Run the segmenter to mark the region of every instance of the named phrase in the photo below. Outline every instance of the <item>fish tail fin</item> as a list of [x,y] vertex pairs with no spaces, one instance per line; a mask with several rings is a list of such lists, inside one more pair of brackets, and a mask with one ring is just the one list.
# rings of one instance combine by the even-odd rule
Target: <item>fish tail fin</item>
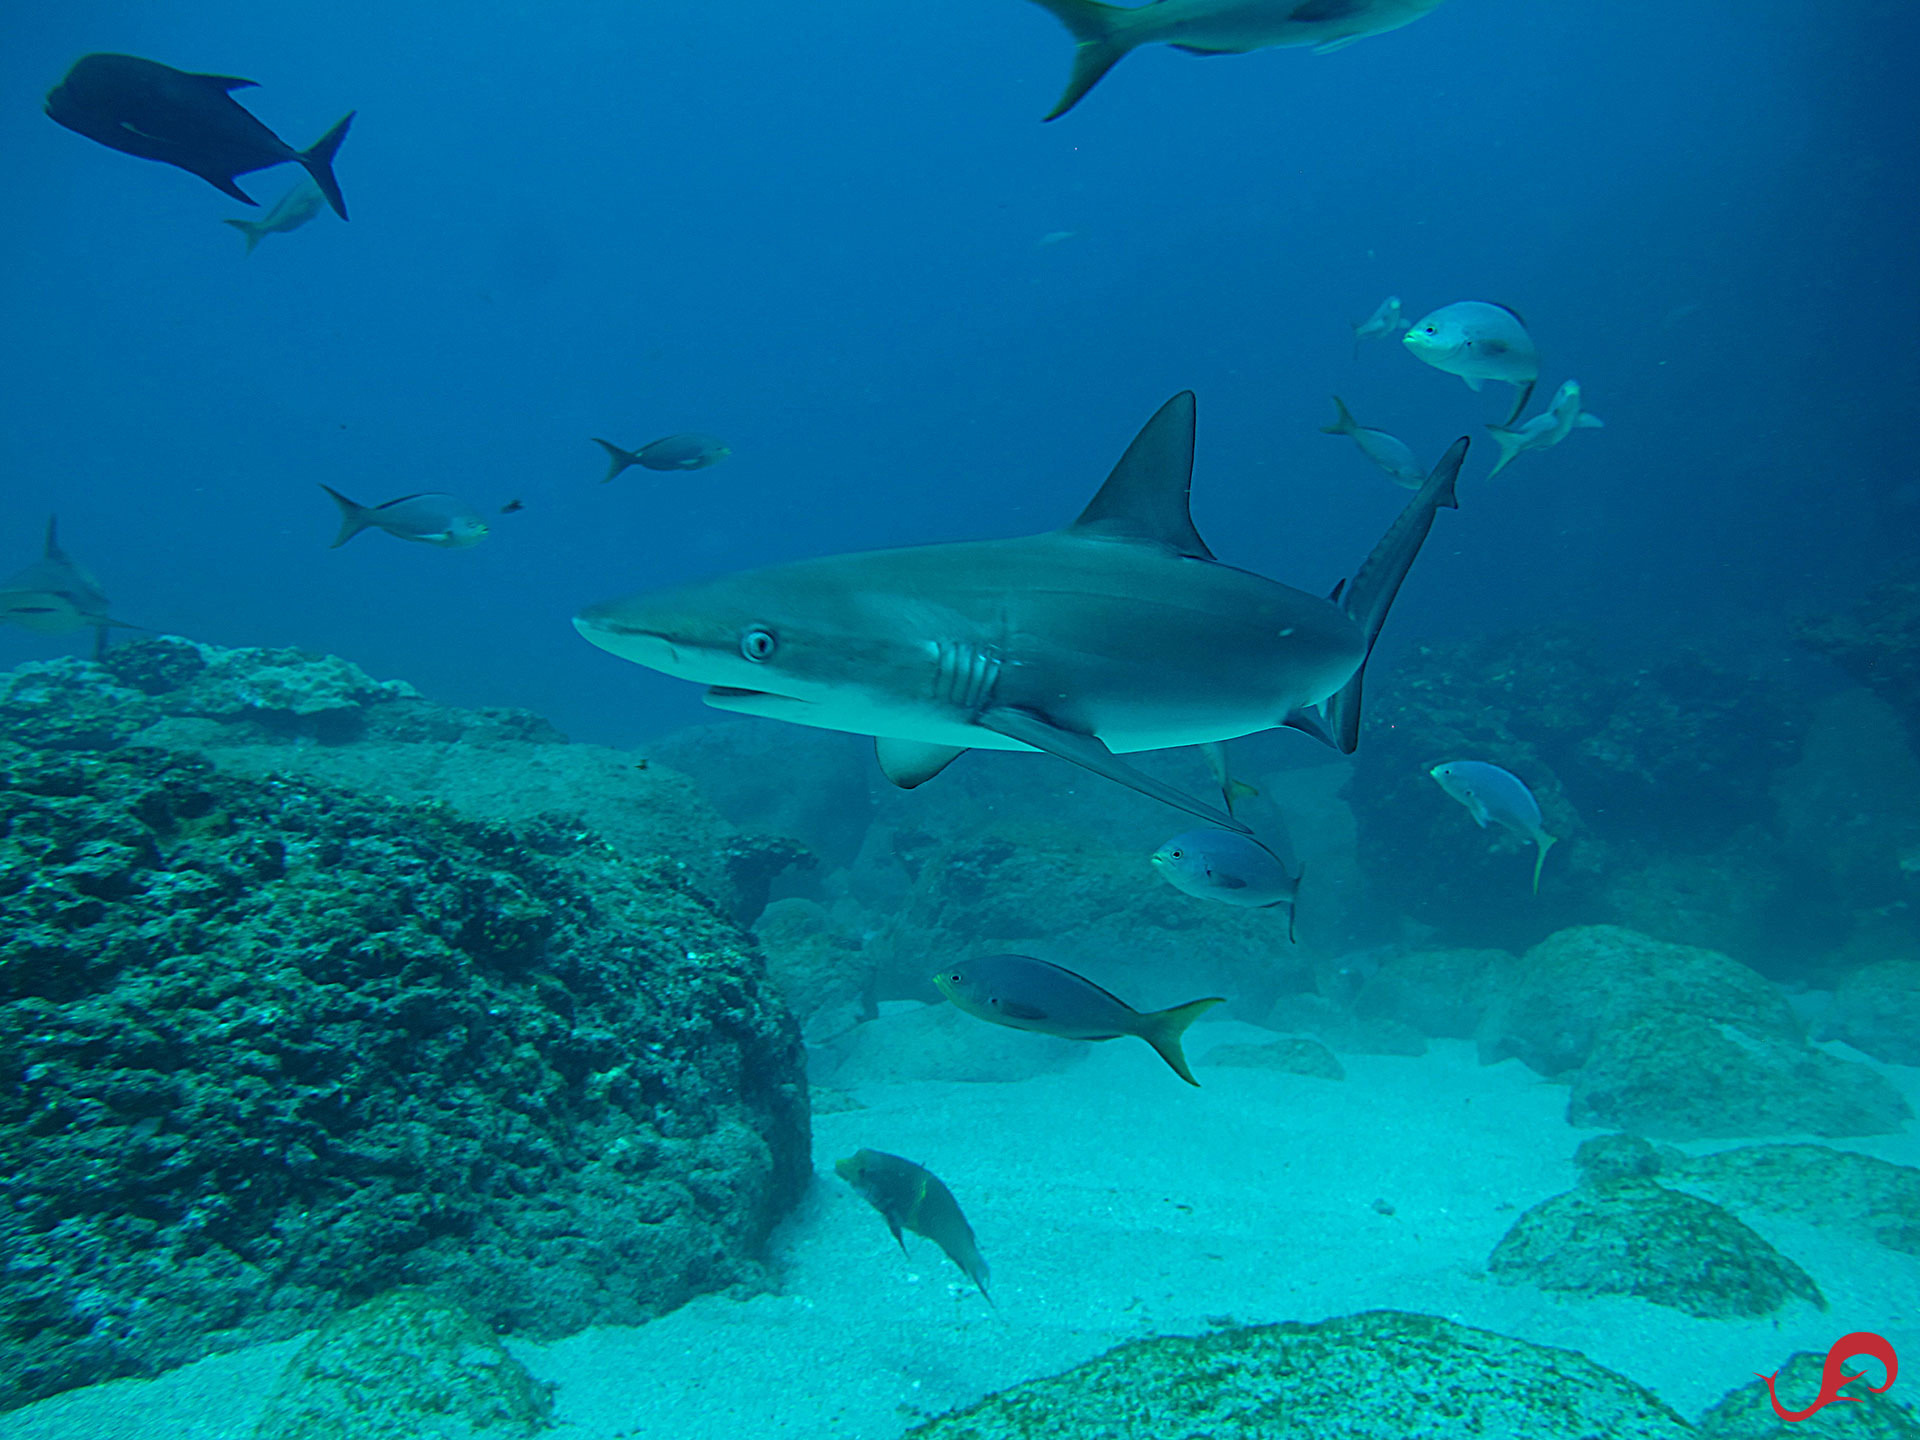
[[1542,831],[1534,836],[1537,847],[1537,854],[1532,881],[1533,893],[1537,895],[1543,865],[1548,851],[1557,841],[1557,837]]
[[1181,1042],[1185,1030],[1204,1013],[1224,1001],[1224,997],[1211,997],[1143,1015],[1141,1038],[1146,1040],[1177,1075],[1191,1085],[1198,1086],[1185,1058]]
[[1392,603],[1427,537],[1439,508],[1458,508],[1454,485],[1471,441],[1463,436],[1450,446],[1415,495],[1375,547],[1345,590],[1344,609],[1360,627],[1364,642],[1362,660],[1347,683],[1328,700],[1325,712],[1338,750],[1349,755],[1357,748],[1366,665]]
[[1506,424],[1510,426],[1516,423],[1534,393],[1537,380],[1530,380],[1518,386],[1515,402]]
[[1257,787],[1236,778],[1231,778],[1222,790],[1224,804],[1229,814],[1233,814],[1236,801],[1257,797],[1260,793]]
[[329,548],[339,548],[364,530],[373,527],[369,509],[361,505],[323,483],[319,486],[335,501],[341,512],[341,529]]
[[601,483],[609,483],[627,469],[639,463],[637,455],[598,437],[592,437],[594,443],[599,445],[608,453],[610,461],[609,469]]
[[246,241],[245,254],[250,255],[258,244],[261,234],[260,227],[253,222],[242,219],[225,219],[223,222],[241,232]]
[[1526,436],[1511,426],[1489,424],[1487,428],[1493,437],[1500,453],[1489,474],[1489,478],[1497,474],[1516,458],[1525,446]]
[[1042,120],[1051,121],[1071,110],[1133,46],[1115,38],[1125,8],[1090,0],[1034,0],[1063,24],[1077,42],[1069,79],[1056,105]]
[[1341,397],[1333,396],[1337,409],[1336,421],[1331,425],[1320,427],[1320,433],[1335,435],[1351,435],[1357,427],[1356,422]]
[[344,200],[332,167],[334,158],[357,112],[349,112],[313,145],[297,157],[319,187],[334,212],[344,221],[348,218]]

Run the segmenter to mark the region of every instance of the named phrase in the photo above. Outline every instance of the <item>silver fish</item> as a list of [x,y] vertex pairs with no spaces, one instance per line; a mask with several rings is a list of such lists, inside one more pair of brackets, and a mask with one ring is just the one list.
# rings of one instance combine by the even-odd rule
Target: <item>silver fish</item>
[[264,236],[275,233],[287,233],[302,227],[321,213],[326,203],[323,193],[311,177],[302,177],[259,220],[227,219],[223,222],[240,231],[246,239],[246,254],[250,255]]
[[1359,425],[1341,398],[1336,395],[1337,417],[1333,424],[1321,428],[1321,433],[1350,437],[1366,458],[1398,485],[1418,491],[1427,474],[1405,443],[1389,433]]
[[1557,391],[1548,410],[1518,426],[1487,425],[1501,451],[1489,475],[1497,474],[1522,453],[1552,448],[1563,440],[1576,428],[1604,428],[1604,420],[1582,409],[1581,385],[1575,380],[1567,380]]
[[945,967],[932,977],[935,985],[956,1007],[973,1017],[1012,1028],[1064,1038],[1096,1041],[1133,1035],[1146,1041],[1184,1081],[1197,1086],[1180,1046],[1183,1033],[1199,1016],[1225,1000],[1214,996],[1159,1011],[1141,1013],[1077,973],[1032,957],[1002,953]]
[[341,512],[341,529],[329,548],[338,548],[366,529],[381,529],[401,540],[454,549],[470,548],[486,538],[490,527],[473,506],[447,493],[425,492],[401,497],[376,506],[363,506],[322,483],[321,488],[334,499]]
[[1352,327],[1356,357],[1361,342],[1377,336],[1398,337],[1409,328],[1410,323],[1404,315],[1400,297],[1396,295],[1384,299],[1366,320]]
[[1403,337],[1403,344],[1418,358],[1442,372],[1458,376],[1476,393],[1488,379],[1516,385],[1516,401],[1506,423],[1513,424],[1531,396],[1539,374],[1539,354],[1521,316],[1505,306],[1481,301],[1462,301],[1436,309],[1411,326]]
[[1558,838],[1544,831],[1543,818],[1537,801],[1525,783],[1512,773],[1490,763],[1475,761],[1455,761],[1434,766],[1429,773],[1448,795],[1464,806],[1482,829],[1492,822],[1533,843],[1538,848],[1532,883],[1536,894],[1546,853]]

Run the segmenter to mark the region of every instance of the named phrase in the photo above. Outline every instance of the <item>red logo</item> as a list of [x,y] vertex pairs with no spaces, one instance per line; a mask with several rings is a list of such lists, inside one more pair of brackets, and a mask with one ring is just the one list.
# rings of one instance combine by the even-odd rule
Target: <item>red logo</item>
[[1864,1355],[1880,1361],[1886,1372],[1885,1382],[1877,1387],[1866,1387],[1871,1393],[1880,1393],[1891,1387],[1897,1375],[1897,1355],[1888,1340],[1872,1332],[1855,1332],[1844,1336],[1831,1347],[1824,1362],[1820,1390],[1813,1404],[1805,1410],[1791,1413],[1783,1408],[1775,1392],[1773,1375],[1758,1375],[1766,1381],[1772,1406],[1781,1419],[1790,1422],[1803,1421],[1834,1401],[1858,1403],[1863,1397],[1838,1393],[1847,1385],[1864,1377],[1867,1372],[1845,1373],[1845,1361],[1855,1356]]

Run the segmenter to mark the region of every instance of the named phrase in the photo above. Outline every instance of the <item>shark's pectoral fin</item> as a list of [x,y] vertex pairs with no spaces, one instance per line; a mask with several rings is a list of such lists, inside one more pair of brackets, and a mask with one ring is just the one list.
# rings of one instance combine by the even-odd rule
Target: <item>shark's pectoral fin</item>
[[1463,381],[1472,392],[1478,393],[1482,390],[1484,382],[1479,377],[1467,376],[1462,376]]
[[1299,708],[1288,713],[1281,723],[1282,728],[1290,728],[1305,734],[1333,748],[1339,748],[1336,738],[1317,709]]
[[1242,833],[1252,833],[1249,827],[1232,816],[1142,772],[1115,756],[1096,736],[1063,728],[1031,710],[997,706],[974,717],[979,726],[1076,764],[1173,807],[1207,820],[1212,825]]
[[886,778],[900,788],[913,789],[931,779],[965,751],[962,747],[945,746],[878,736],[875,742],[877,759]]

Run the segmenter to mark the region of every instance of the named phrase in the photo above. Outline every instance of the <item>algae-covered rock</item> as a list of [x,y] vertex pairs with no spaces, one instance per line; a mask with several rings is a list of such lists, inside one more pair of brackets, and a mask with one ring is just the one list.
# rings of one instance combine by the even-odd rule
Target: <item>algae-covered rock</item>
[[1490,1255],[1489,1270],[1499,1281],[1573,1295],[1632,1295],[1702,1318],[1758,1317],[1772,1314],[1795,1297],[1825,1308],[1825,1302],[1812,1278],[1732,1215],[1713,1203],[1642,1180],[1626,1180],[1585,1187],[1543,1201],[1520,1216]]
[[1584,1184],[1601,1185],[1624,1179],[1650,1179],[1662,1172],[1663,1158],[1649,1141],[1638,1135],[1620,1133],[1587,1139],[1576,1149],[1573,1162]]
[[1324,995],[1297,991],[1280,996],[1261,1024],[1270,1029],[1313,1036],[1336,1053],[1417,1056],[1425,1054],[1428,1047],[1425,1035],[1406,1022],[1392,1018],[1363,1018]]
[[808,1126],[798,1033],[745,936],[665,864],[638,865],[585,830],[535,819],[517,827],[470,821],[441,806],[401,806],[299,780],[225,777],[200,760],[135,746],[88,754],[0,746],[0,1245],[1,1405],[302,1330],[347,1302],[406,1281],[438,1284],[498,1328],[550,1336],[596,1322],[636,1323],[703,1291],[760,1278],[764,1238],[807,1176]]
[[1920,1255],[1920,1171],[1865,1155],[1813,1145],[1767,1145],[1746,1147],[1669,1162],[1665,1169],[1674,1183],[1698,1190],[1735,1211],[1755,1211],[1798,1219],[1838,1233],[1859,1237],[1907,1254]]
[[1851,971],[1837,987],[1832,1005],[1820,1022],[1817,1038],[1842,1041],[1875,1058],[1893,1064],[1920,1065],[1920,958],[1891,958]]
[[1327,1047],[1312,1039],[1290,1037],[1260,1044],[1228,1044],[1217,1046],[1203,1057],[1203,1065],[1262,1069],[1332,1080],[1345,1080],[1345,1073],[1336,1056]]
[[804,898],[790,897],[769,904],[754,922],[754,931],[766,957],[771,977],[796,1015],[804,1020],[827,1005],[856,999],[872,989],[875,963],[858,938],[848,934],[825,907]]
[[1799,1039],[1801,1030],[1783,994],[1756,972],[1718,952],[1664,942],[1616,926],[1584,926],[1560,931],[1528,950],[1519,962],[1503,971],[1478,1038],[1483,1060],[1489,1063],[1514,1056],[1543,1075],[1559,1075],[1582,1065],[1603,1031],[1649,1011],[1681,1012],[1736,1025],[1749,1034]]
[[[1840,1391],[1847,1399],[1824,1406],[1808,1418],[1793,1423],[1780,1419],[1763,1377],[1733,1390],[1698,1419],[1696,1431],[1701,1440],[1920,1440],[1920,1413],[1893,1393],[1874,1394],[1866,1387],[1885,1384],[1888,1377],[1876,1362],[1864,1355],[1848,1365],[1849,1373],[1861,1373],[1861,1378]],[[1774,1375],[1774,1391],[1782,1408],[1791,1413],[1810,1407],[1821,1392],[1826,1357],[1800,1351],[1789,1357]]]
[[1799,641],[1827,657],[1901,714],[1916,744],[1920,746],[1920,574],[1875,585],[1848,611],[1807,621],[1798,629]]
[[1312,1324],[1291,1323],[1224,1330],[1203,1336],[1154,1338],[1124,1345],[1061,1375],[1030,1382],[911,1429],[910,1440],[1332,1440],[1403,1440],[1427,1436],[1508,1436],[1542,1440],[1686,1440],[1691,1428],[1651,1393],[1575,1352],[1536,1345],[1427,1315],[1377,1310]]
[[551,1425],[551,1393],[508,1353],[491,1330],[459,1305],[423,1289],[403,1286],[331,1319],[299,1350],[286,1367],[254,1430],[254,1440],[524,1440]]
[[1629,1129],[1657,1139],[1681,1140],[1811,1134],[1836,1138],[1897,1132],[1912,1115],[1906,1101],[1885,1078],[1864,1065],[1837,1058],[1790,1037],[1682,1011],[1658,1010],[1633,1016],[1605,1030],[1572,1081],[1567,1116],[1570,1125]]

